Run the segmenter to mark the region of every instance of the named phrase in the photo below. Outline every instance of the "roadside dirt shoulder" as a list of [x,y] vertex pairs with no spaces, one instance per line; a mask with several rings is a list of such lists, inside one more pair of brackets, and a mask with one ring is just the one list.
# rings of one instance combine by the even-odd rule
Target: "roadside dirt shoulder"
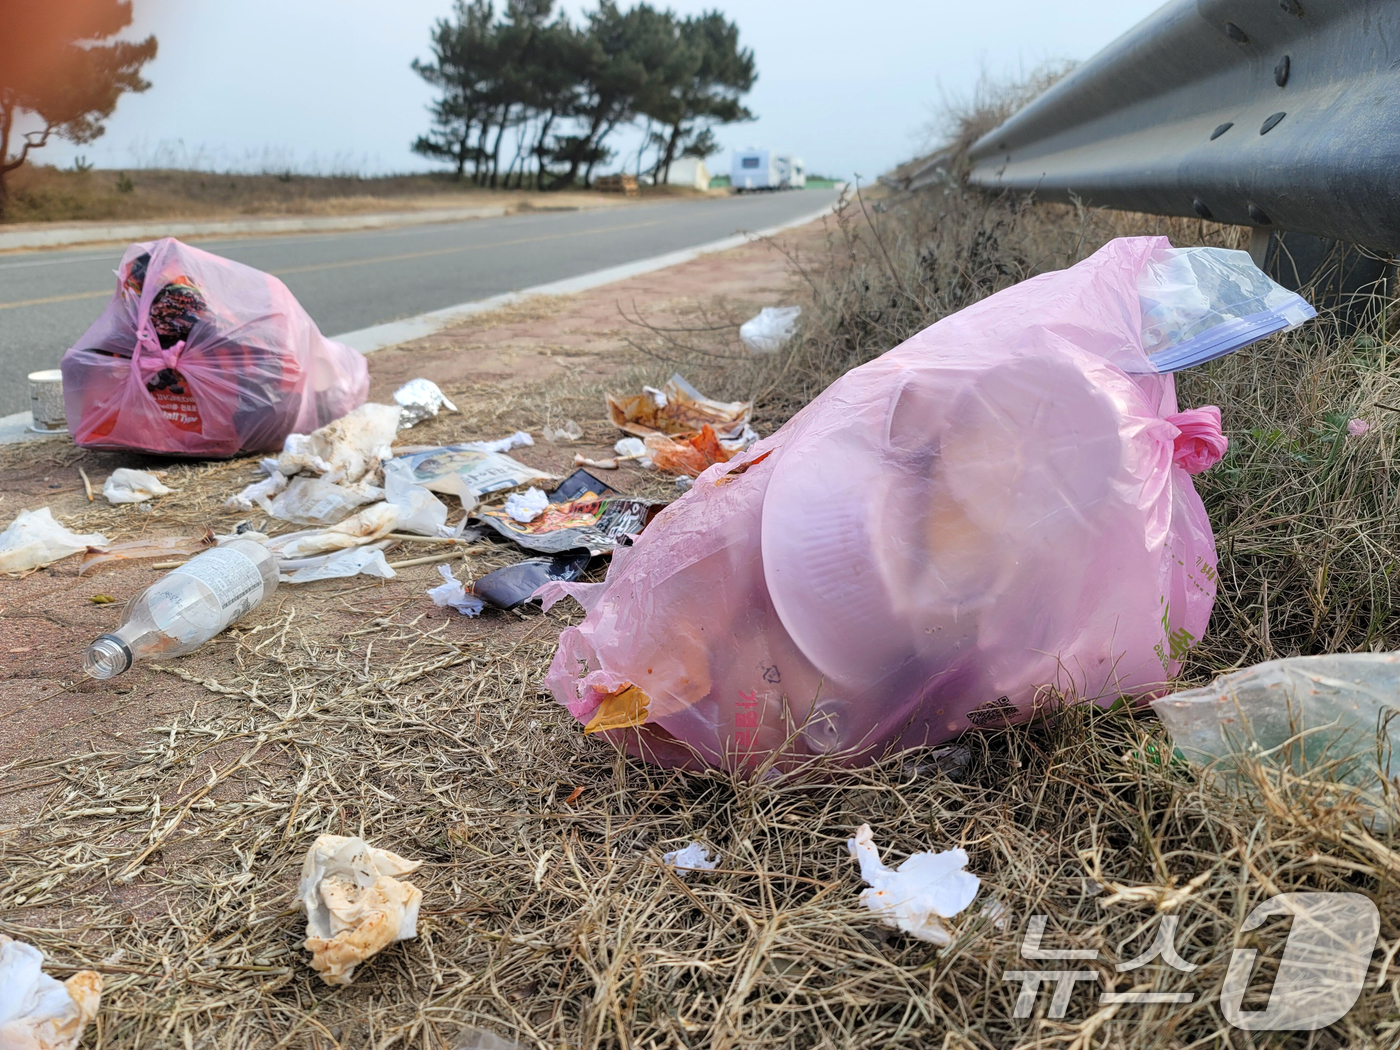
[[[676,325],[699,311],[740,321],[762,306],[792,298],[791,255],[822,244],[822,223],[786,232],[775,242],[757,242],[570,297],[535,299],[471,319],[471,323],[370,356],[371,399],[387,401],[400,383],[419,375],[435,380],[463,411],[442,416],[402,435],[417,444],[494,438],[518,429],[534,433],[538,444],[513,453],[529,465],[563,475],[572,469],[573,454],[606,455],[618,435],[607,422],[602,393],[611,385],[628,390],[666,368],[634,347],[648,332],[636,319],[658,326]],[[123,604],[157,577],[149,561],[110,564],[80,578],[75,557],[19,579],[0,577],[0,764],[111,746],[126,734],[140,734],[172,712],[196,704],[203,690],[173,675],[140,667],[111,683],[83,679],[77,659],[90,639],[116,625]],[[223,500],[256,477],[256,457],[206,464],[81,450],[60,439],[0,448],[0,522],[8,523],[21,510],[49,506],[57,519],[79,532],[100,531],[111,540],[230,531],[244,516],[224,510]],[[337,581],[280,589],[272,608],[250,619],[254,624],[295,606],[301,630],[330,637],[352,626],[364,602],[417,605],[430,621],[447,619],[422,594],[438,578],[435,565],[409,568],[384,583]],[[99,494],[103,480],[118,465],[158,471],[177,494],[144,507],[110,507]],[[225,637],[179,663],[205,677],[236,656],[237,644]],[[669,480],[625,466],[612,483],[622,490],[675,494]],[[574,418],[586,432],[581,442],[555,446],[538,439],[543,425]],[[493,628],[490,617],[450,627],[468,633]],[[388,551],[390,562],[423,553],[406,547]],[[492,562],[519,560],[524,553],[504,547]],[[98,498],[87,501],[79,469],[86,471]],[[279,532],[293,527],[256,517],[255,525]]]

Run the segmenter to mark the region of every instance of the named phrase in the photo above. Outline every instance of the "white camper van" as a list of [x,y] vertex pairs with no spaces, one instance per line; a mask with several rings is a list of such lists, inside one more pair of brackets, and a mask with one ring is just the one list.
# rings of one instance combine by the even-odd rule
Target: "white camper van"
[[764,149],[750,149],[735,152],[732,159],[731,176],[731,185],[738,192],[800,188],[805,187],[805,169],[800,158]]

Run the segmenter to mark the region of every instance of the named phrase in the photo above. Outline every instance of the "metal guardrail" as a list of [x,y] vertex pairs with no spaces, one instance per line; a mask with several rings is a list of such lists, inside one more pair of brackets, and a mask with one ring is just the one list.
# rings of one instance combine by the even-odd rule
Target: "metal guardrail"
[[1219,222],[1333,238],[1383,251],[1400,251],[1400,0],[1173,0],[975,143],[968,155],[972,185],[1034,192],[1040,197],[1165,215],[1202,216]]

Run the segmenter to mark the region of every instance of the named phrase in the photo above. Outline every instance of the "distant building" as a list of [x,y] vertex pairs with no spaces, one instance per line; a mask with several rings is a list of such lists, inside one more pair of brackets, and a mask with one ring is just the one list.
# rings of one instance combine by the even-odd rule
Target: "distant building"
[[687,186],[704,191],[709,189],[711,176],[703,159],[695,157],[683,157],[672,161],[666,180],[666,184]]

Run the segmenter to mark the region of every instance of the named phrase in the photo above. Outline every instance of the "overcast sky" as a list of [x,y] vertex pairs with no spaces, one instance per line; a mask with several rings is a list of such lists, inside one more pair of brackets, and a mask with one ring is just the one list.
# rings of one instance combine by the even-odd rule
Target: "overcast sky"
[[[370,174],[430,168],[408,146],[426,126],[430,90],[408,67],[414,56],[426,56],[429,26],[452,9],[448,0],[136,0],[134,35],[157,34],[160,54],[145,70],[151,90],[123,98],[102,139],[82,147],[60,144],[33,155],[38,161],[68,165],[79,152],[101,167],[182,166],[247,169],[352,170]],[[1000,80],[1051,61],[1086,58],[1158,7],[1158,0],[1082,0],[1066,5],[1039,0],[867,0],[862,5],[825,0],[670,0],[682,15],[717,6],[739,25],[743,44],[754,49],[760,78],[747,101],[759,120],[719,130],[724,152],[708,161],[714,171],[728,170],[728,150],[758,144],[799,154],[811,172],[870,179],[919,151],[946,98],[967,98],[984,75]],[[575,18],[592,3],[568,0],[563,6]]]

